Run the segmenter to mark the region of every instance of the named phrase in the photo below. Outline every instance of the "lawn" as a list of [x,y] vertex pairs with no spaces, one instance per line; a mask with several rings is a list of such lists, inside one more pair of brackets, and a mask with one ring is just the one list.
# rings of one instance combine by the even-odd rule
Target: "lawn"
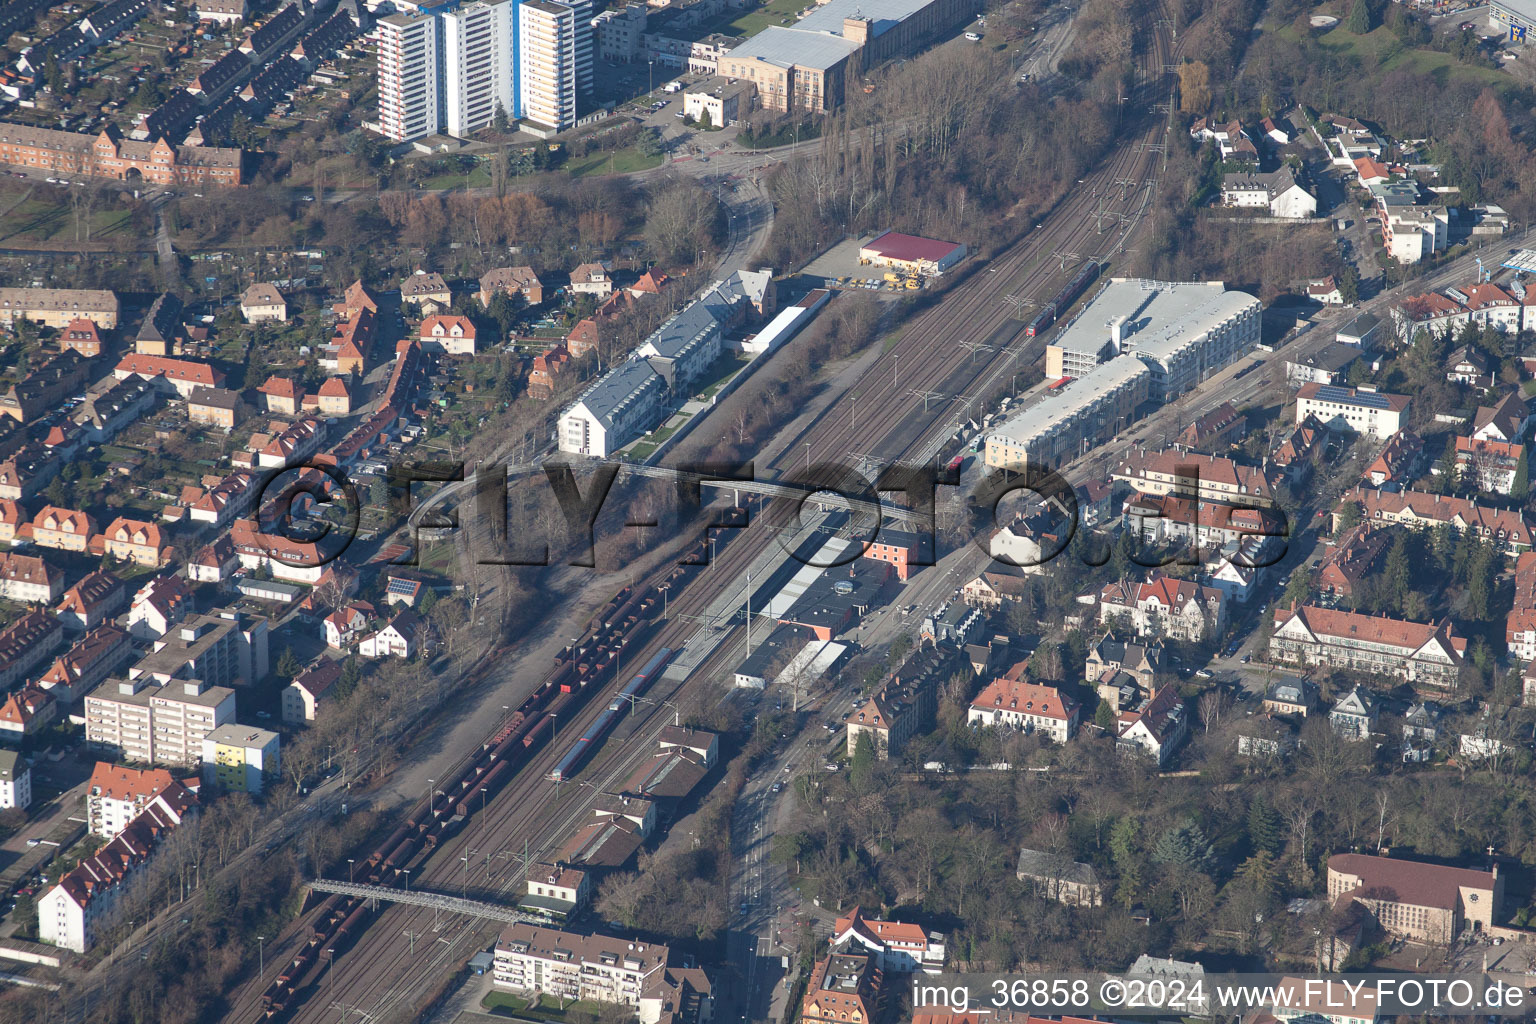
[[766,4],[753,11],[741,14],[731,19],[720,19],[710,30],[738,36],[751,37],[774,25],[794,25],[798,11],[813,5],[805,0],[771,0]]
[[455,563],[455,541],[451,533],[439,539],[422,537],[419,547],[417,568],[427,572],[431,572],[447,577],[452,576]]
[[751,361],[749,358],[728,352],[721,355],[705,374],[705,378],[701,381],[695,394],[703,400],[709,400],[723,387],[732,376]]
[[492,184],[489,171],[486,165],[482,162],[476,164],[468,174],[454,172],[441,174],[422,180],[423,189],[439,190],[460,187],[488,187]]
[[[1462,64],[1449,54],[1427,49],[1410,49],[1401,47],[1393,33],[1384,26],[1363,35],[1352,33],[1341,23],[1320,37],[1321,47],[1339,55],[1356,57],[1368,67],[1380,64],[1383,71],[1406,69],[1415,73],[1433,75],[1440,86],[1446,86],[1454,77],[1501,89],[1513,87],[1516,83],[1509,75],[1499,69]],[[1274,30],[1279,35],[1293,40],[1297,38],[1297,29],[1289,24]]]
[[661,165],[663,157],[659,154],[651,155],[643,153],[635,145],[618,150],[603,152],[593,152],[583,157],[567,161],[562,169],[574,177],[592,174],[625,174],[652,168]]
[[[29,239],[37,241],[74,241],[74,217],[63,189],[35,187],[33,193],[14,207],[15,199],[8,195],[0,199],[0,210],[4,227],[0,232],[0,240]],[[123,230],[131,224],[132,216],[128,210],[107,208],[94,211],[92,217],[92,241]]]
[[483,998],[481,1004],[482,1008],[502,1016],[533,1020],[563,1020],[573,1013],[580,1013],[586,1016],[597,1016],[602,1008],[600,1004],[591,1001],[566,1003],[563,1009],[558,1001],[542,995],[535,1004],[526,999],[503,992],[492,991]]

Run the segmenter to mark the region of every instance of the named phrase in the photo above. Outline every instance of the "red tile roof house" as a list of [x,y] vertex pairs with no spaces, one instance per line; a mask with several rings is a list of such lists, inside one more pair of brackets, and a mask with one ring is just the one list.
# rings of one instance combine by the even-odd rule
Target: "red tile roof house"
[[118,612],[127,601],[126,588],[120,578],[103,570],[96,570],[87,575],[65,593],[54,613],[67,630],[83,631],[93,629],[105,618]]
[[192,607],[191,592],[179,578],[172,576],[160,576],[147,581],[134,596],[129,614],[128,629],[133,636],[141,639],[156,640],[163,636],[189,613]]
[[835,951],[873,954],[877,965],[885,973],[910,974],[920,971],[932,974],[941,973],[944,963],[944,936],[937,932],[928,933],[919,925],[865,918],[860,907],[855,906],[848,915],[837,918],[834,924],[831,945]]
[[288,416],[298,415],[301,408],[302,390],[296,381],[288,378],[272,375],[258,388],[258,392],[262,395],[267,413]]
[[369,617],[373,612],[373,607],[365,602],[356,602],[348,605],[333,612],[322,620],[327,646],[339,650],[343,650],[353,645],[368,626]]
[[61,595],[65,578],[63,571],[42,558],[24,555],[9,551],[0,551],[0,597],[20,603],[50,603]]
[[568,368],[572,356],[564,346],[555,346],[534,358],[532,368],[528,376],[527,387],[529,397],[541,400],[545,400],[553,397],[556,383]]
[[135,374],[163,382],[176,390],[182,398],[189,398],[197,388],[223,388],[225,381],[225,374],[212,365],[194,361],[133,353],[123,357],[114,370],[114,376],[121,380]]
[[57,701],[52,692],[28,683],[19,690],[12,692],[0,707],[0,743],[18,745],[27,737],[33,735],[44,728],[56,718],[58,712]]
[[84,954],[96,943],[95,924],[117,901],[124,881],[150,859],[156,846],[197,804],[192,792],[175,781],[147,803],[144,810],[128,824],[118,836],[65,876],[38,901],[40,940]]
[[187,564],[187,577],[195,582],[220,583],[232,576],[239,563],[238,557],[229,534],[225,533],[199,550]]
[[1315,584],[1321,592],[1340,597],[1348,597],[1353,594],[1355,586],[1369,573],[1373,571],[1386,551],[1389,540],[1387,533],[1369,523],[1362,522],[1353,527],[1335,542],[1319,564]]
[[420,340],[424,349],[454,355],[474,355],[476,351],[476,330],[474,324],[467,317],[456,315],[432,315],[423,320],[420,329]]
[[1379,488],[1389,484],[1405,485],[1412,481],[1424,452],[1424,445],[1420,436],[1408,430],[1400,430],[1389,438],[1382,451],[1363,475],[1373,487]]
[[1075,735],[1079,722],[1079,703],[1055,688],[1021,680],[993,679],[971,703],[967,719],[972,726],[1009,728],[1027,733],[1039,732],[1057,743],[1065,743]]
[[1349,670],[1400,680],[1415,687],[1440,692],[1455,692],[1465,657],[1467,640],[1455,634],[1449,620],[1429,624],[1302,605],[1276,609],[1268,657],[1278,663]]
[[91,538],[90,549],[92,554],[105,555],[151,568],[158,568],[170,557],[170,545],[157,525],[120,517],[115,520],[101,533]]
[[39,681],[39,685],[50,692],[62,703],[69,704],[79,699],[106,678],[120,671],[138,656],[128,633],[112,624],[104,624],[84,635],[59,657]]

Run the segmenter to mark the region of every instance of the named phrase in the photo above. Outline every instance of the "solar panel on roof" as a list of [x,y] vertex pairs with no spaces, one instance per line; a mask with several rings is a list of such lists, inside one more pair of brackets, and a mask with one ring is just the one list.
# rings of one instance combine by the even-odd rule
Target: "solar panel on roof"
[[413,595],[418,585],[416,581],[396,578],[389,581],[387,587],[387,593],[408,596]]
[[1369,392],[1360,392],[1352,393],[1350,389],[1331,385],[1324,385],[1317,390],[1316,397],[1320,400],[1354,404],[1365,407],[1383,409],[1389,409],[1391,404],[1381,395]]

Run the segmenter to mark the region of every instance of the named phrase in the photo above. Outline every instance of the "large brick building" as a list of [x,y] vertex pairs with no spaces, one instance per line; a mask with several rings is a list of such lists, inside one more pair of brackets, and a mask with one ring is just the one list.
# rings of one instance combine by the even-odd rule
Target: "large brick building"
[[165,185],[205,185],[236,186],[243,183],[241,149],[195,146],[174,146],[164,139],[145,141],[127,139],[111,127],[94,136],[78,133],[0,122],[0,163],[61,173]]
[[829,0],[791,26],[771,26],[719,58],[718,74],[754,84],[760,105],[769,110],[827,112],[842,105],[850,79],[883,61],[902,55],[961,26],[977,13],[979,6],[972,0]]
[[1464,930],[1485,931],[1492,927],[1502,901],[1504,886],[1496,865],[1489,872],[1359,854],[1337,854],[1328,859],[1328,896],[1336,903],[1358,902],[1368,909],[1385,933],[1413,941],[1448,943]]

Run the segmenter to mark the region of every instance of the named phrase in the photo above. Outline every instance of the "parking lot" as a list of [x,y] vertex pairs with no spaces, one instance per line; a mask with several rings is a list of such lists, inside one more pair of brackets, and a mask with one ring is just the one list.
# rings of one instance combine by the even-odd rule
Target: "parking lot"
[[867,289],[891,295],[909,293],[916,290],[899,280],[895,282],[884,280],[885,268],[874,265],[861,265],[858,256],[859,247],[876,236],[867,235],[860,238],[844,240],[810,263],[803,272],[808,277],[821,279],[822,286],[847,289]]

